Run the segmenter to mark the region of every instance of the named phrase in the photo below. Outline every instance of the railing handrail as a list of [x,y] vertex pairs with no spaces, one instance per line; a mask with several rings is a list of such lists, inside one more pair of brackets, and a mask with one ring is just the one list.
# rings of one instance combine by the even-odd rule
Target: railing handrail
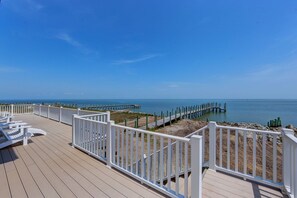
[[82,120],[89,121],[94,123],[98,123],[107,125],[107,122],[94,120],[89,119],[79,116],[78,116],[75,114],[74,114],[76,118],[78,118]]
[[236,130],[246,131],[251,132],[262,133],[275,135],[279,135],[282,133],[280,132],[279,132],[267,130],[252,129],[248,128],[236,127],[231,126],[217,125],[217,128],[227,129]]
[[78,116],[81,118],[92,117],[96,116],[107,115],[108,113],[107,113],[104,112],[95,114],[83,115]]
[[288,141],[289,140],[291,144],[296,144],[297,146],[297,137],[296,137],[292,134],[285,134],[286,137],[288,137]]
[[154,135],[161,137],[168,138],[184,142],[188,142],[191,140],[188,138],[175,136],[166,134],[162,134],[157,132],[152,132],[141,129],[134,128],[126,126],[124,126],[116,124],[112,124],[112,126],[113,126],[124,129],[128,130],[132,130],[138,132],[147,134]]
[[89,110],[85,109],[78,108],[74,108],[59,106],[48,105],[40,104],[32,104],[32,106],[39,107],[39,106],[47,108],[49,107],[52,108],[60,109],[60,108],[68,110],[75,110],[73,111],[78,110],[84,112],[88,112],[93,113],[91,112],[98,113],[98,111]]
[[206,129],[208,129],[208,125],[205,126],[195,131],[190,134],[189,134],[186,136],[184,137],[188,138],[192,136],[192,135],[196,135],[196,134],[201,132]]

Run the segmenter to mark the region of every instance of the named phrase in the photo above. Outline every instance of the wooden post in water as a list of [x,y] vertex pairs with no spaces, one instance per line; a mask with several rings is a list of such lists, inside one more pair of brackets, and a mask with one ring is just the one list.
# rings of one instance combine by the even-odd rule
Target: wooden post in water
[[189,111],[188,118],[191,119],[191,109],[192,109],[190,105],[189,107]]
[[177,110],[175,110],[175,121],[177,121]]
[[146,115],[146,131],[148,128],[148,115]]
[[163,114],[163,127],[165,127],[165,116]]
[[157,126],[157,117],[155,113],[154,112],[154,117],[155,125],[155,129]]

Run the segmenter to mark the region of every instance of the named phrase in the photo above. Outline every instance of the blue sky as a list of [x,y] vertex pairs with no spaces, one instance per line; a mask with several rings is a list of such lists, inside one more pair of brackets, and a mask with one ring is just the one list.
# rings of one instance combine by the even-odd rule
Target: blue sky
[[1,89],[0,99],[33,99],[136,98],[225,98],[256,98],[297,99],[297,4],[295,0],[279,1],[274,0],[264,1],[209,1],[192,0],[182,1],[173,0],[167,1],[154,0],[146,1],[133,0],[115,1],[41,0],[2,0],[0,6],[0,59]]

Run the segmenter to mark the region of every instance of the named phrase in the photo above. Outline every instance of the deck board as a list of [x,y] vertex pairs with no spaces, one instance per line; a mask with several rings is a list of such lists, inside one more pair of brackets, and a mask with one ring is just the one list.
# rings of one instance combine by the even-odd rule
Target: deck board
[[[128,197],[138,197],[139,195],[133,191],[128,188],[127,187],[126,189],[124,184],[119,183],[111,178],[107,175],[87,163],[86,163],[79,158],[74,153],[70,152],[64,147],[58,144],[57,140],[51,139],[51,141],[45,142],[42,143],[47,144],[51,148],[54,144],[58,150],[57,152],[59,152],[65,161],[69,164],[73,164],[80,165],[75,167],[78,169],[82,169],[85,173],[86,177],[91,180],[97,185],[99,185],[98,187],[104,190],[107,190],[111,192],[118,191],[117,189],[121,189],[121,193]],[[112,186],[108,186],[102,181],[105,181],[114,185]],[[108,196],[121,196],[114,193],[114,194]],[[40,139],[41,143],[43,140]],[[73,150],[72,147],[71,150]]]
[[30,145],[29,147],[25,148],[25,151],[29,153],[35,161],[37,165],[48,179],[51,184],[56,190],[61,197],[91,197],[91,195],[83,188],[72,178],[47,156],[47,154],[42,151],[38,149],[38,154],[35,149],[39,147],[32,146]]
[[7,176],[6,175],[6,171],[4,165],[4,161],[3,161],[1,153],[0,154],[0,179],[1,177],[0,182],[0,197],[9,197],[11,196],[9,187],[8,182]]
[[46,177],[37,165],[38,164],[35,164],[30,155],[23,150],[25,149],[21,147],[23,146],[19,146],[18,148],[17,146],[17,151],[16,155],[17,155],[21,158],[22,158],[27,167],[30,172],[32,177],[35,181],[37,185],[38,185],[42,192],[45,197],[59,197],[58,193],[56,192],[55,188],[51,185]]
[[209,197],[213,197],[253,197],[262,198],[260,197],[280,198],[285,197],[280,191],[280,190],[267,187],[263,185],[248,181],[244,181],[243,179],[237,178],[223,173],[217,172],[208,169],[203,179],[203,191],[208,191],[203,193],[209,196],[212,193],[216,193],[217,195],[214,194]]
[[9,151],[7,148],[1,150],[2,160],[3,158],[4,165],[6,172],[7,177],[9,186],[10,188],[11,195],[14,197],[27,197],[27,195],[23,186],[23,184],[20,178],[17,170],[14,164],[14,162],[10,155]]
[[23,184],[25,190],[29,198],[30,197],[35,197],[37,198],[42,197],[44,196],[40,190],[34,179],[32,178],[31,174],[25,164],[22,159],[17,157],[16,155],[16,151],[17,152],[15,148],[10,148],[8,149],[10,153],[10,154],[14,160],[14,163],[19,174],[21,180]]

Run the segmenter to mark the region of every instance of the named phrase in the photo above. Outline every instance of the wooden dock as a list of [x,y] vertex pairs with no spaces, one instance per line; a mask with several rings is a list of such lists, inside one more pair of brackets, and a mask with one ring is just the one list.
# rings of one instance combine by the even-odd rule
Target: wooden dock
[[194,106],[177,108],[174,112],[167,112],[167,116],[166,117],[162,111],[161,114],[161,119],[157,119],[157,117],[155,114],[155,118],[154,122],[149,123],[144,126],[140,128],[142,129],[151,129],[161,127],[163,127],[176,121],[182,119],[195,119],[205,115],[212,112],[226,112],[226,104],[224,104],[224,108],[221,107],[221,104],[215,103],[206,103],[208,104],[196,105]]
[[[105,164],[70,146],[71,140],[71,126],[41,117],[34,115],[28,114],[16,116],[15,119],[24,121],[31,124],[33,127],[40,128],[48,132],[47,136],[39,136],[33,137],[27,146],[19,145],[0,150],[0,198],[12,197],[16,198],[23,197],[114,197],[163,197],[165,196],[113,169],[107,168]],[[279,198],[283,197],[279,190],[274,189],[255,183],[247,181],[218,172],[208,170],[203,178],[202,191],[203,197],[209,198],[232,197],[268,197]]]
[[104,111],[111,110],[111,111],[118,110],[133,109],[137,109],[141,108],[141,105],[137,104],[112,104],[110,105],[85,105],[81,107],[81,109],[92,110],[100,110]]

